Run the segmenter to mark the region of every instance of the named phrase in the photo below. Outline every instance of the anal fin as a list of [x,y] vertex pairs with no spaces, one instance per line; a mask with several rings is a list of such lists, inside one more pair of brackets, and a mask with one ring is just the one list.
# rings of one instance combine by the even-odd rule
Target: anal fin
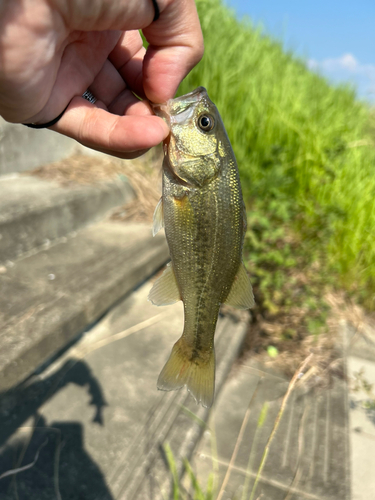
[[175,275],[171,263],[169,263],[161,276],[157,280],[154,284],[148,296],[148,300],[152,302],[155,305],[159,306],[168,305],[172,304],[181,300],[180,292],[177,283]]
[[243,263],[241,263],[230,291],[227,298],[224,302],[227,305],[233,306],[239,309],[248,309],[254,306],[254,297],[252,288],[250,280]]

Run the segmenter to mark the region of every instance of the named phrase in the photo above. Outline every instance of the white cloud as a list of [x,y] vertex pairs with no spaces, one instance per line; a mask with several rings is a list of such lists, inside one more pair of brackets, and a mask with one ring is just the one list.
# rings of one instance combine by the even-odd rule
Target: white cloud
[[342,70],[346,70],[352,73],[370,73],[375,72],[375,65],[369,64],[361,64],[351,53],[347,53],[338,58],[327,58],[320,62],[311,58],[308,62],[309,69],[315,69],[320,68],[329,71]]
[[[337,60],[337,62],[342,68],[347,69],[350,71],[357,71],[360,66],[357,60],[352,54],[348,53],[347,53]],[[332,63],[335,63],[335,60],[332,60]]]
[[314,71],[320,71],[330,77],[332,77],[336,80],[348,80],[356,82],[359,88],[360,94],[364,95],[373,94],[375,87],[375,64],[362,64],[352,53],[347,53],[337,58],[329,58],[319,61],[312,59],[308,60],[307,64],[310,69]]
[[319,68],[319,62],[314,59],[310,59],[307,61],[307,65],[309,69],[314,70],[315,70]]

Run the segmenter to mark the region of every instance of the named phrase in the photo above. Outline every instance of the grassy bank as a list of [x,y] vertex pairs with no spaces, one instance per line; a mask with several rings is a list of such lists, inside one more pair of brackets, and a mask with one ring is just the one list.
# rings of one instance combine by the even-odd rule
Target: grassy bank
[[[281,222],[288,225],[301,236],[300,246],[311,262],[318,261],[338,276],[343,286],[358,293],[371,308],[375,287],[375,247],[373,243],[375,232],[375,150],[371,137],[371,120],[369,107],[356,100],[353,90],[347,87],[334,87],[321,77],[308,70],[305,63],[282,49],[281,44],[263,35],[248,22],[239,22],[232,13],[217,0],[198,0],[197,4],[205,39],[205,57],[182,83],[179,93],[185,93],[200,85],[205,86],[222,115],[238,161],[246,202],[249,210],[266,215],[272,224],[278,224],[282,212]],[[273,207],[269,215],[268,206]]]

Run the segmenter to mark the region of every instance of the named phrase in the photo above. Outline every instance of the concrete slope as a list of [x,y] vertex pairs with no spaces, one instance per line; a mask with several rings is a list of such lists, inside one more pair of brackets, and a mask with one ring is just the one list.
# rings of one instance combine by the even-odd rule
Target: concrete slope
[[20,382],[91,323],[96,320],[117,301],[154,272],[168,260],[168,251],[166,241],[163,233],[152,239],[150,226],[137,224],[122,224],[110,222],[102,222],[80,231],[77,235],[38,253],[16,261],[15,265],[0,275],[0,391],[6,390]]
[[346,340],[347,374],[350,381],[349,402],[348,406],[351,467],[352,484],[351,489],[351,500],[373,500],[375,496],[375,455],[374,451],[375,435],[375,331],[373,322],[364,321],[355,326],[344,321],[342,327]]
[[[0,476],[10,468],[12,463],[22,466],[32,462],[38,449],[40,453],[37,462],[14,480],[9,476],[0,481],[0,495],[13,495],[16,490],[19,500],[47,500],[54,498],[105,500],[159,500],[171,497],[171,472],[165,460],[165,448],[168,443],[174,454],[177,470],[181,473],[184,458],[189,458],[199,437],[204,430],[209,410],[197,405],[186,390],[163,392],[157,390],[156,381],[159,373],[183,329],[183,310],[181,302],[167,307],[156,307],[146,300],[151,284],[147,283],[115,307],[62,356],[10,395],[0,395]],[[219,318],[215,342],[217,367],[216,376],[216,400],[243,340],[247,325],[230,317]]]
[[29,170],[44,164],[59,160],[67,157],[75,151],[84,149],[83,147],[72,139],[47,129],[36,130],[19,124],[8,123],[0,117],[0,175]]
[[31,176],[16,175],[9,177],[0,178],[0,262],[12,261],[24,253],[49,243],[54,240],[104,217],[106,213],[114,207],[129,202],[134,196],[133,191],[128,182],[120,180],[94,185],[79,185],[72,187],[63,187],[55,182],[47,181]]
[[[268,441],[275,426],[289,382],[282,373],[278,373],[270,367],[270,362],[262,364],[250,358],[238,366],[234,376],[230,377],[218,399],[210,424],[211,434],[206,433],[193,455],[192,465],[200,485],[205,485],[211,473],[215,471],[216,484],[226,492],[221,498],[233,498],[285,500],[350,500],[350,466],[347,403],[347,383],[340,377],[331,376],[325,385],[320,378],[321,385],[312,386],[302,377],[288,399],[278,428],[271,442]],[[185,478],[184,484],[188,490],[192,490],[192,482]],[[212,448],[212,436],[216,436],[215,449]],[[262,462],[264,467],[258,477]],[[340,363],[342,353],[338,353]],[[269,442],[268,455],[265,454]],[[222,486],[225,477],[226,485]]]

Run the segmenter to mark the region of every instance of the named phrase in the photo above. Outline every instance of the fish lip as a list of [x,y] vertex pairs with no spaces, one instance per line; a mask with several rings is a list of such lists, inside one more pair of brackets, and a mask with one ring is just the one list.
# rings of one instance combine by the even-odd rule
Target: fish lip
[[176,121],[180,121],[174,119],[170,112],[171,106],[177,104],[182,101],[187,107],[191,104],[193,104],[200,101],[202,97],[202,94],[207,95],[207,90],[201,86],[187,94],[176,98],[170,99],[164,103],[150,103],[152,109],[156,116],[158,116],[165,120],[169,127]]
[[161,118],[166,122],[170,129],[170,123],[169,104],[169,100],[165,103],[160,104],[156,103],[151,103],[150,101],[150,105],[155,115]]
[[187,94],[183,95],[183,96],[172,99],[169,100],[168,103],[172,101],[175,103],[182,101],[185,103],[194,103],[200,101],[202,94],[207,94],[207,89],[206,91],[205,87],[201,86]]

